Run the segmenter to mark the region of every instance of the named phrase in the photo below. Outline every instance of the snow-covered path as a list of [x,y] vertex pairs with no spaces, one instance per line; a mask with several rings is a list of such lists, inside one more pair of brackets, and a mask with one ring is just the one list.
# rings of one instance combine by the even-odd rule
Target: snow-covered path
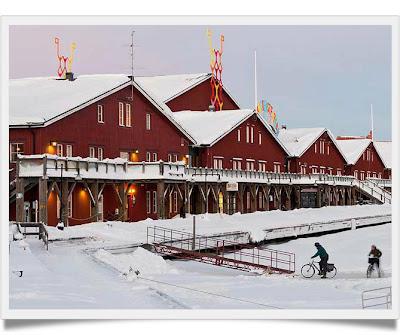
[[[91,308],[127,308],[134,309],[159,308],[163,309],[182,308],[244,309],[265,308],[275,308],[298,308],[302,309],[329,308],[340,309],[361,307],[361,294],[363,290],[391,285],[391,223],[318,237],[318,241],[325,246],[338,270],[338,275],[333,279],[321,280],[317,278],[305,279],[297,275],[269,275],[257,276],[252,274],[190,261],[167,261],[166,266],[153,268],[154,272],[139,274],[145,279],[137,279],[135,275],[124,276],[115,269],[122,264],[131,260],[121,253],[121,258],[117,255],[115,266],[111,263],[106,265],[82,250],[99,242],[90,240],[67,242],[63,241],[51,243],[48,253],[44,249],[42,243],[32,239],[27,240],[29,246],[23,249],[25,242],[11,242],[10,270],[24,270],[23,277],[19,278],[10,271],[10,308]],[[302,263],[306,263],[315,250],[313,245],[317,238],[312,237],[294,240],[274,246],[274,248],[296,252],[296,268],[298,272]],[[382,265],[385,272],[385,278],[366,279],[367,254],[373,242],[383,251]],[[185,289],[181,287],[218,294],[218,296]],[[149,259],[148,266],[156,264]]]

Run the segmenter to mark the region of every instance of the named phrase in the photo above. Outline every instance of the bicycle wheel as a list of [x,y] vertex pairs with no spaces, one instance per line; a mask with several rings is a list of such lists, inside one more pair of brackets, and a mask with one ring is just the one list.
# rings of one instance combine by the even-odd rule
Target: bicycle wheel
[[332,278],[336,276],[337,272],[337,270],[335,266],[332,268],[334,269],[326,273],[326,277],[328,278]]
[[372,271],[373,269],[372,265],[369,265],[367,269],[366,275],[367,273],[367,278],[370,278],[371,276]]
[[306,264],[302,266],[301,271],[302,276],[306,278],[310,278],[315,274],[315,270],[314,267],[309,264]]

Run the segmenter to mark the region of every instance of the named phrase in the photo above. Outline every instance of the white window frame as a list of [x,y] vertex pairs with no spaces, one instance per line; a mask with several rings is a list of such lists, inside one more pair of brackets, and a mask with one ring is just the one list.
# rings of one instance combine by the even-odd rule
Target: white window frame
[[324,154],[324,141],[320,141],[320,154]]
[[300,174],[307,174],[306,170],[306,166],[305,165],[301,165],[300,168]]
[[259,141],[259,145],[262,145],[262,136],[261,132],[258,133],[259,137],[258,135]]
[[281,171],[281,164],[279,162],[275,162],[273,163],[274,165],[274,173],[280,173]]
[[214,155],[213,160],[213,168],[216,169],[222,169],[223,167],[223,157],[215,157]]
[[[19,154],[24,154],[24,143],[14,142],[15,143],[10,143],[10,162],[16,162],[18,153]],[[15,148],[15,150],[13,150],[13,145]],[[14,157],[15,154],[15,159],[13,159]],[[20,149],[22,146],[22,150]]]
[[232,169],[235,170],[241,170],[241,167],[242,159],[234,158],[232,160]]
[[98,147],[97,150],[98,148],[97,152],[98,150],[98,156],[97,156],[99,160],[103,160],[104,156],[103,158],[104,154],[104,151],[102,147]]
[[318,167],[316,166],[312,166],[310,167],[311,169],[311,173],[314,174],[318,174]]
[[96,154],[95,147],[91,146],[89,146],[89,157],[92,158],[96,158]]
[[264,161],[260,161],[258,162],[259,168],[259,172],[266,172],[266,162]]
[[157,191],[153,191],[152,194],[153,192],[153,213],[156,214],[157,212],[157,207],[158,209],[157,202]]
[[172,154],[169,153],[167,156],[168,163],[169,162],[173,162],[172,159]]
[[73,155],[73,146],[70,144],[66,144],[66,157],[72,157]]
[[378,178],[381,179],[382,179],[382,174],[380,173],[378,173]]
[[320,167],[320,174],[325,174],[325,167]]
[[119,102],[119,115],[118,113],[119,117],[119,126],[125,126],[124,108],[124,104],[121,102]]
[[173,160],[174,162],[178,162],[178,155],[177,154],[173,154]]
[[357,180],[359,176],[358,171],[359,170],[354,170],[354,176]]
[[132,126],[131,109],[131,104],[127,103],[125,105],[125,123],[126,127],[130,127]]
[[250,129],[250,143],[254,143],[254,126],[251,126]]
[[315,141],[314,148],[315,153],[317,153],[317,144]]
[[146,113],[146,130],[151,130],[151,115],[150,113]]
[[327,154],[329,157],[330,153],[330,145],[328,142],[327,147]]
[[152,154],[153,162],[156,162],[158,160],[158,156],[157,152],[153,152]]
[[97,119],[98,123],[104,123],[104,109],[103,105],[99,104],[97,106]]
[[255,171],[255,165],[254,167],[255,163],[254,165],[255,161],[250,159],[249,159],[247,160],[246,161],[246,170],[249,171]]
[[365,178],[365,172],[364,171],[360,171],[360,180],[364,180]]
[[239,128],[237,131],[237,141],[240,142],[241,140],[241,131]]
[[151,191],[146,191],[146,213],[149,214],[151,213]]
[[57,143],[56,148],[56,152],[57,156],[63,157],[63,144],[59,143]]
[[246,125],[246,143],[249,143],[249,137],[250,133],[249,135],[250,132],[249,127],[250,126]]
[[146,152],[146,162],[150,162],[151,160],[151,152]]
[[339,168],[337,168],[337,176],[341,176],[342,174],[342,170]]

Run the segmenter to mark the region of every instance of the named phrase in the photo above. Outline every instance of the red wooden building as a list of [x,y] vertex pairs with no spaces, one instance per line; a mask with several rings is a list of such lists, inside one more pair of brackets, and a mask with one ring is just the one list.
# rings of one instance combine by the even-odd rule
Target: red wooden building
[[344,168],[347,163],[343,153],[338,146],[332,133],[327,128],[301,128],[285,129],[280,129],[279,138],[288,150],[290,154],[289,161],[289,172],[294,173],[308,174],[309,173],[318,174],[341,175],[345,174]]
[[385,164],[377,151],[372,140],[367,138],[359,139],[343,139],[338,136],[337,142],[342,151],[345,155],[348,163],[346,167],[346,175],[352,175],[356,178],[362,180],[369,178],[384,178]]

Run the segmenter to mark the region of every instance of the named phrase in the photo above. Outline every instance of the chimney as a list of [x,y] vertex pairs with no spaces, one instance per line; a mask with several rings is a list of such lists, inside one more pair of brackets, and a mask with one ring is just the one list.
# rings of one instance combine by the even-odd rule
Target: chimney
[[281,128],[281,129],[285,129],[286,131],[287,127],[286,125],[282,125]]
[[74,75],[74,73],[72,72],[66,72],[66,80],[73,81],[75,80]]
[[209,112],[215,112],[215,106],[213,105],[209,105]]

